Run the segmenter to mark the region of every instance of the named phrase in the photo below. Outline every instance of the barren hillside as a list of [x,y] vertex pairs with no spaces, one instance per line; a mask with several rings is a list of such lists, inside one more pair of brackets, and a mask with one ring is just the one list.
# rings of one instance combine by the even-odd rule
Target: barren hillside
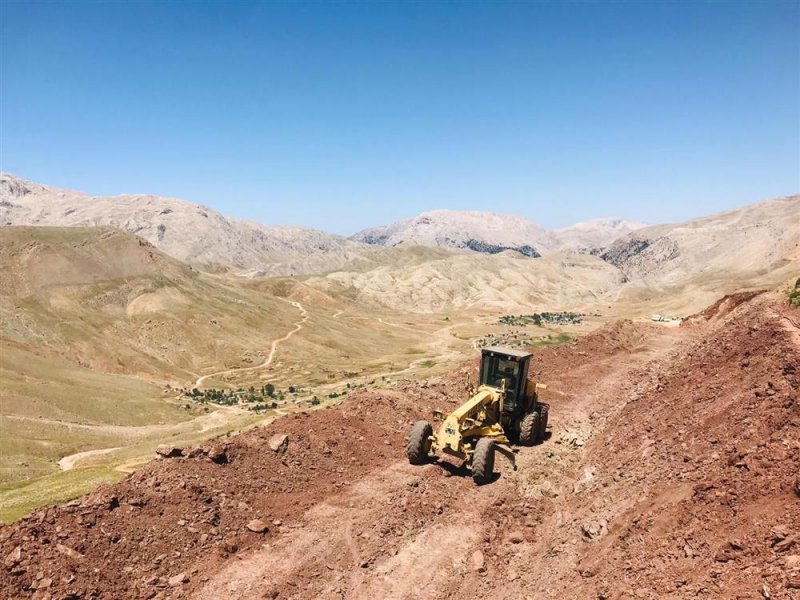
[[346,263],[367,251],[361,244],[316,230],[284,226],[267,226],[226,217],[206,207],[182,200],[148,195],[124,195],[97,197],[32,182],[8,173],[0,173],[0,225],[70,226],[112,226],[142,237],[170,256],[187,263],[209,268],[230,268],[271,275],[296,274],[325,271]]
[[[233,287],[212,276],[200,273],[165,255],[143,239],[112,228],[1,227],[0,232],[0,424],[0,491],[29,482],[58,497],[114,475],[107,470],[63,474],[58,461],[75,453],[106,449],[117,450],[142,445],[150,448],[166,437],[195,439],[248,422],[248,416],[207,413],[174,401],[168,386],[185,387],[208,367],[247,366],[261,362],[269,340],[282,334],[299,313],[289,303],[243,287]],[[32,487],[24,503],[37,505],[40,492]]]
[[[527,598],[797,597],[800,586],[800,373],[800,331],[783,298],[763,294],[722,311],[714,310],[681,329],[620,322],[567,345],[537,352],[534,377],[549,384],[545,399],[551,404],[551,435],[542,445],[519,450],[517,472],[498,462],[499,479],[477,488],[463,469],[447,462],[413,468],[403,457],[403,441],[411,423],[436,408],[449,410],[462,400],[461,383],[474,362],[445,377],[352,395],[340,407],[279,420],[266,427],[195,449],[183,448],[123,481],[63,507],[45,509],[0,530],[0,586],[13,597],[370,598],[462,597]],[[272,437],[288,435],[285,447]]]
[[473,253],[459,252],[416,263],[387,264],[359,271],[335,271],[322,276],[311,276],[306,280],[309,285],[335,296],[354,290],[359,301],[386,306],[399,310],[421,313],[456,310],[524,310],[534,306],[574,306],[597,303],[613,298],[624,280],[618,269],[594,256],[555,252],[533,260],[512,251],[493,255],[477,255]]
[[367,229],[355,234],[352,239],[365,243],[392,247],[403,245],[417,245],[466,249],[489,254],[494,254],[508,250],[513,250],[530,257],[540,256],[555,244],[549,231],[524,218],[511,215],[500,215],[495,213],[445,210],[435,210],[423,213],[414,218],[396,222],[389,225]]
[[792,263],[800,271],[800,196],[790,196],[754,204],[743,208],[677,224],[660,225],[644,228],[618,240],[602,254],[603,259],[621,268],[632,281],[665,285],[723,275],[729,279],[761,274]]
[[556,236],[558,248],[563,249],[584,252],[596,252],[601,249],[605,249],[613,242],[619,238],[648,226],[641,222],[622,219],[607,218],[605,219],[595,219],[578,223],[568,227],[556,230],[552,233]]

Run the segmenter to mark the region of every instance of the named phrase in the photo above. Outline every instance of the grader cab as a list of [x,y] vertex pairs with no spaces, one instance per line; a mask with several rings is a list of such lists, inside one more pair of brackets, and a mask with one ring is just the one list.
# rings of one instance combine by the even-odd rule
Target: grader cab
[[441,422],[435,433],[429,421],[418,421],[413,427],[407,443],[407,456],[411,464],[423,464],[429,460],[431,454],[443,453],[459,458],[471,467],[473,479],[478,484],[489,483],[493,477],[495,452],[499,452],[510,460],[516,469],[512,444],[531,445],[543,440],[546,434],[549,407],[538,400],[538,391],[546,386],[527,381],[531,353],[502,347],[486,347],[482,351],[478,388],[469,387],[469,399],[449,415],[435,413],[434,417]]

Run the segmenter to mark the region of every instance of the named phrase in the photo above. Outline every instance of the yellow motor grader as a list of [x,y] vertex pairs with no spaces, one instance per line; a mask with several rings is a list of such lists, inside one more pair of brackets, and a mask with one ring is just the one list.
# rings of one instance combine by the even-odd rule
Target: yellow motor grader
[[447,417],[436,411],[434,418],[442,421],[435,433],[429,421],[419,421],[414,424],[406,447],[409,463],[416,465],[425,464],[432,454],[441,453],[459,458],[471,467],[473,480],[478,484],[489,483],[493,477],[495,451],[503,454],[516,466],[511,444],[532,445],[545,439],[548,417],[548,405],[539,401],[537,391],[546,387],[526,380],[532,353],[501,347],[487,347],[482,350],[478,389],[468,385],[470,398]]

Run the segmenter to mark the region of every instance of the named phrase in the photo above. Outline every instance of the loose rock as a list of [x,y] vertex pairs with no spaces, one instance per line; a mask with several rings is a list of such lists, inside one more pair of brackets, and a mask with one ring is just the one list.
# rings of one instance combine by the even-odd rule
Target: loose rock
[[184,571],[169,578],[168,584],[173,587],[186,583],[188,583],[189,579],[188,575]]
[[160,445],[156,450],[156,454],[164,458],[174,458],[183,456],[183,449],[179,447],[170,445]]
[[219,445],[215,445],[210,449],[208,453],[208,457],[213,463],[218,464],[225,464],[228,462],[228,458],[226,450],[223,446]]
[[485,572],[485,560],[483,552],[480,550],[475,550],[472,554],[471,559],[472,569],[477,572]]
[[249,531],[256,533],[264,533],[268,531],[268,527],[266,523],[259,519],[254,519],[248,522],[246,526]]
[[275,452],[280,453],[285,452],[288,446],[288,435],[284,434],[276,434],[271,437],[268,442],[269,447]]

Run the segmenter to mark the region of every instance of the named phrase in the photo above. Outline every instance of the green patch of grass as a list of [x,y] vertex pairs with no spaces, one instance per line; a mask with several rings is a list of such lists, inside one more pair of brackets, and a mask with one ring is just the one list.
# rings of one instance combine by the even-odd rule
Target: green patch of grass
[[430,368],[436,365],[436,361],[430,360],[426,360],[421,362],[418,365],[424,368]]
[[559,344],[568,342],[573,338],[565,333],[561,333],[557,336],[549,339],[544,339],[536,341],[533,345],[538,346],[546,346]]
[[417,348],[409,348],[406,352],[406,354],[414,355],[423,354],[425,353],[425,351],[421,349]]
[[0,522],[7,523],[21,518],[37,508],[48,505],[64,503],[89,492],[104,484],[116,482],[123,478],[124,474],[115,471],[107,467],[92,467],[56,473],[30,481],[20,486],[7,486],[0,488]]

